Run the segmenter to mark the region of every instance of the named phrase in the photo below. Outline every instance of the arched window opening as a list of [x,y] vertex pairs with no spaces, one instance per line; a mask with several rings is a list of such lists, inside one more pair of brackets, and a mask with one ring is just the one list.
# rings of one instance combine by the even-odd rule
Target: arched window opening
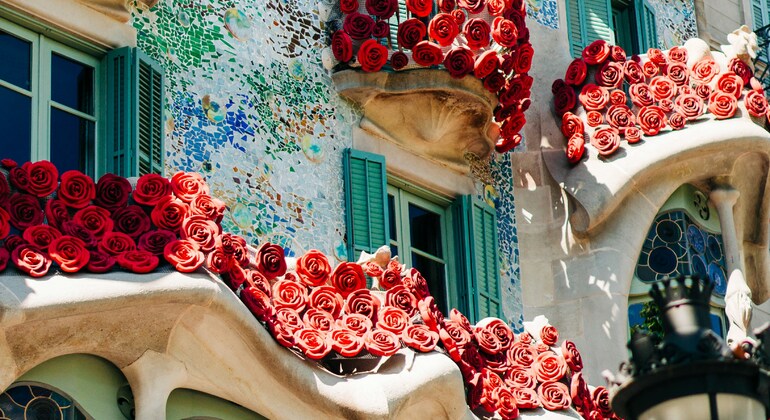
[[75,401],[69,396],[40,384],[16,384],[0,395],[0,419],[25,419],[70,420],[91,419]]

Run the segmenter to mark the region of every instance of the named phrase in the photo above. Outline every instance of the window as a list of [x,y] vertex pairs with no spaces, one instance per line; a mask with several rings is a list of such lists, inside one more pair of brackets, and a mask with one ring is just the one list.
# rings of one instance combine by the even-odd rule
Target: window
[[450,199],[434,194],[395,177],[387,177],[384,156],[348,149],[344,156],[348,258],[355,261],[362,250],[373,254],[382,245],[389,244],[393,255],[398,255],[401,262],[418,269],[426,279],[436,302],[443,311],[455,306],[475,321],[490,316],[502,317],[497,250],[497,229],[495,211],[485,203],[470,196],[462,196]]
[[685,185],[677,190],[662,208],[649,230],[638,259],[629,297],[629,327],[633,329],[643,324],[647,326],[655,323],[655,309],[648,304],[652,300],[647,294],[652,282],[668,277],[674,277],[682,275],[693,275],[710,278],[715,284],[711,301],[711,313],[712,329],[723,337],[726,335],[724,305],[724,298],[727,286],[726,267],[720,226],[716,216],[716,210],[709,206],[705,195],[690,185]]
[[[752,31],[759,32],[760,28],[770,25],[770,0],[751,0],[752,26]],[[767,64],[770,59],[768,52],[769,46],[764,44],[760,38],[760,47],[758,51],[756,61],[760,61]]]
[[159,66],[135,48],[121,48],[98,56],[92,54],[97,48],[89,49],[91,55],[46,36],[57,31],[50,29],[41,34],[0,17],[0,54],[5,58],[0,67],[0,101],[5,105],[0,121],[5,130],[0,142],[3,157],[9,157],[19,162],[49,160],[62,172],[76,168],[94,177],[108,171],[129,177],[162,170],[163,156],[162,110],[163,104],[163,72]]
[[654,10],[647,0],[569,0],[567,8],[567,17],[569,32],[570,50],[573,57],[580,57],[585,46],[598,39],[602,39],[610,43],[620,45],[629,55],[646,53],[649,48],[658,48],[658,44],[655,14]]
[[0,418],[17,419],[51,419],[76,420],[88,418],[80,407],[69,397],[46,387],[35,385],[18,384],[11,387],[0,395]]

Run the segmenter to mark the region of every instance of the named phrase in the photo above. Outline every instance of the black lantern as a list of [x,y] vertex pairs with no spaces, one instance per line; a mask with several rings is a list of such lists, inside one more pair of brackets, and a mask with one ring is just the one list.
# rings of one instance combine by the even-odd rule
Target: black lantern
[[612,409],[620,416],[628,420],[679,419],[766,419],[770,417],[768,387],[770,380],[766,370],[761,369],[759,357],[770,356],[770,349],[765,350],[761,343],[761,338],[767,335],[770,339],[770,332],[761,331],[759,347],[751,360],[736,358],[724,341],[709,328],[709,301],[713,285],[711,281],[694,277],[681,277],[676,279],[665,279],[652,285],[650,294],[660,310],[664,333],[662,341],[644,331],[635,333],[628,345],[632,358],[631,362],[621,365],[621,371],[612,389]]

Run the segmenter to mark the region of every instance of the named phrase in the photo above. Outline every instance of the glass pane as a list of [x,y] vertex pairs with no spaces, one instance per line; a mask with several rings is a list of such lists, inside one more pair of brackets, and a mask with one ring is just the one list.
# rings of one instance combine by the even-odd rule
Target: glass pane
[[0,138],[0,159],[5,158],[11,158],[21,164],[30,160],[31,156],[30,152],[31,136],[31,98],[12,91],[4,87],[0,87],[0,101],[3,105],[3,110],[0,114],[0,125],[3,129],[3,134]]
[[[389,221],[390,239],[398,242],[398,234],[396,221],[395,200],[393,195],[388,194],[388,199]],[[396,253],[392,255],[397,255]]]
[[51,71],[51,96],[53,100],[61,104],[91,115],[94,113],[94,68],[54,53],[52,54]]
[[411,243],[412,247],[438,257],[442,257],[441,240],[441,231],[440,226],[441,217],[439,214],[429,211],[410,203],[409,206],[409,222]]
[[0,79],[8,82],[27,90],[31,90],[31,43],[4,32],[0,30],[0,55],[3,59],[4,64],[0,68]]
[[446,300],[446,290],[445,265],[434,261],[412,252],[412,259],[413,267],[419,271],[427,281],[430,292],[439,308],[445,313],[449,313]]
[[93,176],[92,159],[88,159],[87,151],[93,150],[95,128],[94,123],[55,108],[51,108],[51,124],[50,128],[51,140],[50,160],[56,165],[60,173],[73,169],[77,169]]

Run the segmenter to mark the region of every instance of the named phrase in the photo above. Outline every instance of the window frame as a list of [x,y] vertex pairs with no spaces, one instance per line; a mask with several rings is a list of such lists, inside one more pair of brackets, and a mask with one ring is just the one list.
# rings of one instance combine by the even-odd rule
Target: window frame
[[[69,114],[92,121],[94,125],[94,140],[86,157],[85,167],[80,169],[94,177],[99,168],[105,117],[103,105],[105,79],[101,62],[101,58],[58,41],[40,33],[10,21],[0,14],[0,30],[31,44],[30,87],[29,91],[0,79],[0,86],[31,98],[31,118],[30,161],[51,160],[51,106]],[[93,116],[56,102],[51,97],[51,56],[55,53],[66,58],[94,68],[93,92],[94,110]]]

